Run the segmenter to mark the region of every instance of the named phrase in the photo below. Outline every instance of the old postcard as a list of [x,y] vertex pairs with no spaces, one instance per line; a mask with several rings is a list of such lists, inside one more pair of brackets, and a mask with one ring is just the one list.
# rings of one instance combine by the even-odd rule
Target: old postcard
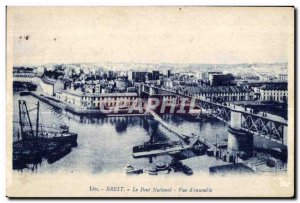
[[294,7],[199,7],[7,7],[7,82],[7,155],[7,197],[210,197],[281,197],[290,198],[294,196],[294,140]]

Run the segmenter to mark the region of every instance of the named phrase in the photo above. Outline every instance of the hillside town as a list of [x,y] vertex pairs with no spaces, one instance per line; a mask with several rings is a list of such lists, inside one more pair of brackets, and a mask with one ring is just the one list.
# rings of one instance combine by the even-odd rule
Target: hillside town
[[[140,174],[146,171],[152,176],[161,171],[169,171],[180,172],[190,176],[195,171],[203,169],[212,173],[226,173],[230,171],[250,173],[255,172],[269,172],[286,171],[287,155],[288,89],[287,64],[256,64],[222,65],[210,65],[146,64],[110,64],[50,64],[38,66],[14,66],[13,71],[13,83],[14,97],[19,99],[15,122],[21,126],[21,142],[18,127],[15,128],[15,153],[26,151],[17,143],[26,141],[28,133],[39,137],[41,155],[51,150],[57,135],[47,141],[49,145],[44,153],[43,138],[49,136],[54,127],[64,137],[60,137],[61,143],[57,145],[57,151],[46,157],[50,164],[60,159],[70,152],[72,148],[77,146],[77,133],[69,132],[69,124],[78,133],[81,129],[77,126],[87,127],[88,131],[79,134],[96,139],[93,135],[98,134],[110,136],[115,134],[120,135],[127,132],[127,128],[132,125],[141,130],[140,134],[149,134],[149,140],[140,145],[132,147],[132,163],[141,158],[149,158],[149,163],[145,162],[144,167],[152,163],[152,157],[160,157],[164,159],[163,163],[157,162],[154,169],[136,169],[130,164],[126,165],[126,174]],[[27,103],[32,106],[32,102],[37,102],[36,128],[34,131],[28,108]],[[204,155],[216,157],[218,161],[210,165],[198,165],[197,159]],[[26,167],[28,163],[20,160],[16,154],[15,169]],[[47,122],[39,116],[39,102],[41,102],[42,114],[47,117]],[[109,132],[100,126],[108,124]],[[167,155],[173,158],[171,162],[163,155]],[[90,135],[90,130],[94,128],[95,132]],[[166,141],[159,141],[161,135]],[[177,127],[177,122],[185,127]],[[143,138],[134,136],[133,140]],[[28,155],[22,154],[22,159]],[[43,162],[41,157],[37,162]],[[202,125],[209,126],[202,129]],[[131,140],[128,144],[133,145]]]
[[[287,76],[287,64],[248,64],[234,65],[230,69],[228,65],[199,65],[198,69],[191,66],[191,68],[185,68],[185,72],[179,71],[181,67],[171,66],[171,64],[158,66],[151,64],[134,65],[124,67],[119,64],[113,64],[100,66],[92,64],[49,64],[36,67],[14,67],[14,83],[30,81],[34,80],[39,87],[40,95],[71,105],[76,108],[95,110],[99,109],[102,102],[107,107],[116,105],[117,100],[127,105],[133,104],[140,95],[140,85],[142,84],[165,89],[201,99],[208,99],[214,102],[221,103],[227,102],[243,105],[257,105],[286,107],[288,95]],[[286,118],[286,108],[279,112],[282,117]],[[268,108],[266,109],[272,111],[272,109]],[[278,114],[275,110],[274,114]],[[123,67],[118,69],[118,66]]]
[[6,52],[6,146],[7,197],[75,197],[128,198],[169,197],[173,198],[220,197],[279,198],[294,197],[295,164],[294,160],[295,144],[295,62],[294,57],[295,25],[295,7],[291,6],[187,6],[173,6],[31,6],[6,6],[7,43]]

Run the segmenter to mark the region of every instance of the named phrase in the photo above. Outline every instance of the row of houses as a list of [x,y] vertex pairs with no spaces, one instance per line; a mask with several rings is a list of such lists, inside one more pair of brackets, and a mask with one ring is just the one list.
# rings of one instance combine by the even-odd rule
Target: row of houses
[[100,106],[107,107],[113,107],[117,105],[118,105],[125,108],[125,107],[129,107],[133,105],[137,100],[138,95],[134,92],[120,93],[85,93],[78,90],[74,90],[68,89],[56,93],[56,99],[62,101],[62,102],[70,104],[80,108],[93,109],[100,109]]
[[[72,88],[69,90],[64,90],[65,86],[62,80],[57,80],[46,77],[39,78],[32,73],[14,73],[14,81],[25,81],[34,82],[39,84],[44,94],[51,96],[59,97],[59,99],[68,102],[81,107],[86,107],[93,108],[98,107],[99,100],[102,102],[104,98],[112,100],[112,106],[115,101],[113,100],[120,97],[125,98],[131,102],[132,98],[127,98],[129,93],[133,95],[129,97],[137,97],[137,94],[133,91],[125,93],[116,93],[108,91],[105,89],[101,89],[101,82],[96,83],[93,81],[88,81],[85,85],[85,91],[80,90],[76,91]],[[175,85],[180,87],[179,92],[191,96],[207,99],[211,98],[217,101],[224,101],[231,102],[236,101],[253,100],[258,99],[262,101],[268,101],[287,102],[288,96],[287,83],[270,83],[255,89],[244,86],[199,86]],[[120,80],[119,88],[125,89],[127,84],[123,84],[127,80]],[[109,105],[111,104],[107,101],[105,105]],[[129,103],[126,100],[125,103]],[[166,80],[171,82],[171,80]]]
[[191,96],[195,96],[196,98],[203,99],[211,99],[215,101],[224,102],[242,101],[249,100],[253,100],[254,98],[254,92],[250,89],[245,87],[235,86],[205,86],[207,87],[201,86],[185,86],[184,88],[183,86],[179,92],[185,95]]
[[288,98],[288,94],[287,83],[276,83],[272,84],[264,85],[258,88],[252,88],[245,86],[188,86],[182,87],[179,92],[186,95],[191,96],[195,96],[200,99],[212,99],[215,101],[229,102],[240,101],[249,101],[253,100],[268,101],[283,102],[287,102]]
[[288,102],[288,94],[287,83],[282,83],[284,84],[272,84],[266,85],[261,88],[260,89],[260,100],[267,101]]
[[[191,96],[195,96],[200,99],[209,99],[211,98],[216,101],[228,102],[241,101],[253,100],[257,99],[262,101],[266,101],[287,102],[288,95],[287,84],[280,85],[278,84],[271,84],[269,85],[265,85],[255,91],[253,89],[243,86],[182,86],[179,92],[186,95]],[[52,80],[48,78],[42,78],[40,84],[41,87],[44,93],[53,96],[57,93],[60,92],[60,93],[65,92],[64,94],[77,95],[81,95],[85,98],[92,98],[90,99],[82,99],[86,101],[84,104],[80,101],[71,103],[81,104],[78,106],[89,107],[93,108],[98,106],[95,104],[94,106],[93,102],[97,97],[106,98],[111,98],[122,97],[123,95],[134,94],[135,98],[138,95],[134,92],[120,93],[109,93],[101,92],[99,87],[97,90],[99,91],[89,91],[83,92],[79,90],[77,91],[71,89],[63,91],[64,89],[64,83],[60,80]],[[87,85],[87,89],[93,89],[89,88]],[[65,98],[71,98],[71,96]]]

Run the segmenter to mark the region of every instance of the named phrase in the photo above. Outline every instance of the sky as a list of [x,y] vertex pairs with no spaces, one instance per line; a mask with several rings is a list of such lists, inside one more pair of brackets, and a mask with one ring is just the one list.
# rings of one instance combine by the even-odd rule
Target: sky
[[265,63],[288,62],[293,44],[293,8],[260,8],[246,7],[242,8],[216,7],[102,7],[8,7],[7,24],[8,50],[12,50],[13,65],[38,65],[50,63],[83,63],[108,62],[167,63],[201,63],[224,64],[247,63]]

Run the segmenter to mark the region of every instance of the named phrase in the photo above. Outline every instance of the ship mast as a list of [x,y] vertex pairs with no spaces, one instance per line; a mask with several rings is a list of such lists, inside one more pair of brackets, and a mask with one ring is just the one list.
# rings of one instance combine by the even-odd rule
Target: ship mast
[[38,137],[38,133],[39,129],[38,130],[39,124],[39,100],[37,103],[37,113],[36,126],[36,137]]
[[19,122],[21,130],[21,138],[23,141],[23,128],[22,119],[21,104],[21,102],[23,101],[19,100]]
[[25,108],[25,113],[27,117],[30,128],[30,132],[31,136],[34,136],[34,134],[31,121],[30,119],[29,112],[27,106],[26,101],[23,101],[23,105]]
[[27,135],[25,138],[24,130],[26,126],[29,126],[29,136],[35,137],[34,136],[34,132],[32,126],[32,124],[30,118],[28,109],[26,103],[27,102],[23,100],[19,100],[19,122],[21,130],[21,138],[24,139],[28,138],[28,133],[27,131]]

